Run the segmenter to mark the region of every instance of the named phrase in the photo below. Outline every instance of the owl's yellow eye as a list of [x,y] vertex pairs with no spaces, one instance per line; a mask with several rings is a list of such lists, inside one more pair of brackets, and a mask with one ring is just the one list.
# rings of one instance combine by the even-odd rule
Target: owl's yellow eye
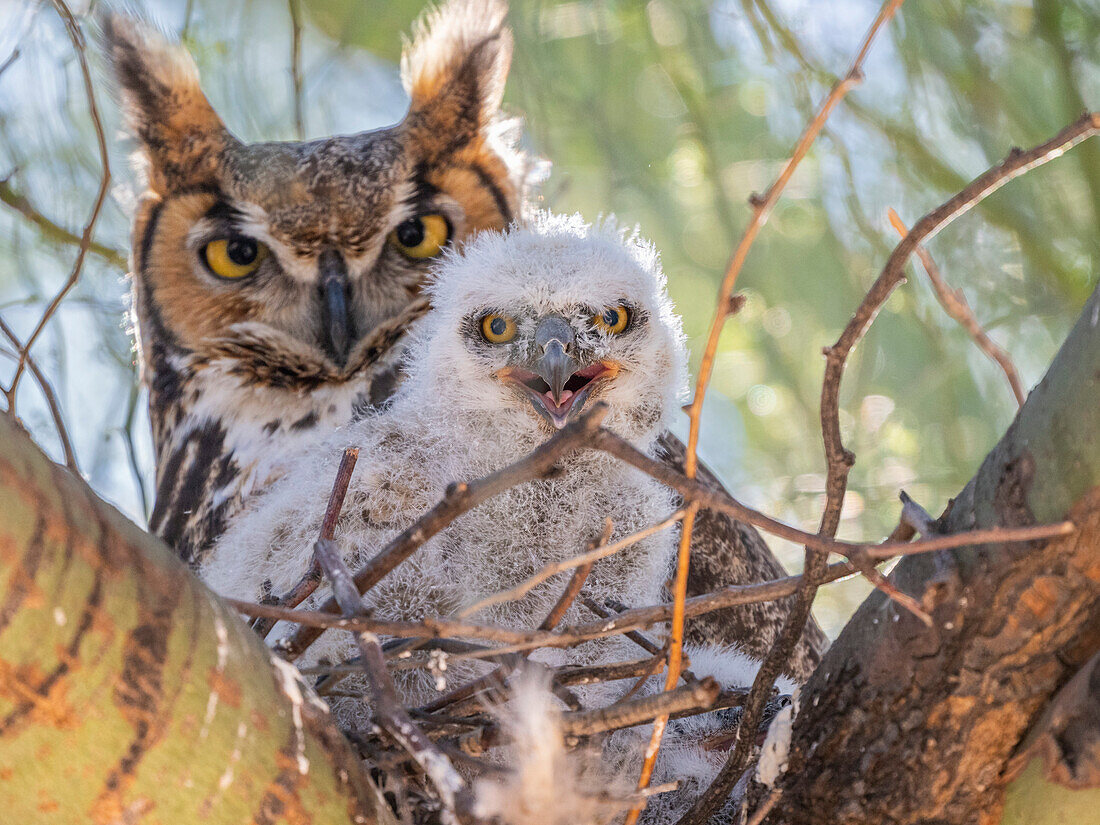
[[448,222],[442,215],[429,214],[408,219],[397,226],[390,234],[388,241],[407,256],[416,259],[424,259],[437,256],[449,239],[450,229]]
[[481,332],[486,341],[495,344],[507,343],[515,337],[517,329],[514,319],[497,313],[490,313],[483,317],[481,324]]
[[248,276],[256,271],[268,253],[267,247],[251,238],[239,235],[227,237],[208,242],[203,250],[203,257],[210,270],[218,277],[235,280]]
[[592,323],[596,328],[605,333],[615,335],[622,333],[630,323],[630,314],[628,308],[622,305],[617,305],[596,314],[592,317]]

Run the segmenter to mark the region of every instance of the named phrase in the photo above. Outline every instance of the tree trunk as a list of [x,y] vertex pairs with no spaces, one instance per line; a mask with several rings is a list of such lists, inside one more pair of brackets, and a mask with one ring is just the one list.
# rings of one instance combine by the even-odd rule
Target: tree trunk
[[[804,690],[794,726],[788,772],[778,781],[782,794],[767,823],[999,823],[1005,815],[1006,788],[1013,778],[1011,759],[1056,693],[1100,648],[1100,291],[1096,290],[1045,377],[944,519],[945,532],[998,525],[1015,526],[1073,518],[1081,530],[1068,538],[1025,545],[967,547],[950,553],[906,557],[891,576],[895,586],[919,599],[935,619],[932,629],[878,591],[869,596],[829,651]],[[1037,789],[1015,784],[1007,821],[1017,822],[1023,795]]]
[[4,822],[79,823],[392,823],[378,793],[364,781],[356,759],[324,707],[292,668],[273,660],[260,640],[162,545],[96,497],[84,483],[48,460],[7,415],[0,416],[0,737],[0,791]]

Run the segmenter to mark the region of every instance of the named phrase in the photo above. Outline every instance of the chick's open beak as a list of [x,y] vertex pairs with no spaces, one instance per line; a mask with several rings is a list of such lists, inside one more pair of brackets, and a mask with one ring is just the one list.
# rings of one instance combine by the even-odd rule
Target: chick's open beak
[[579,414],[592,390],[600,380],[612,378],[619,370],[618,364],[610,361],[598,361],[583,367],[575,357],[576,341],[573,329],[565,319],[558,316],[550,316],[541,320],[536,329],[535,339],[537,356],[532,366],[534,371],[518,367],[507,367],[497,372],[498,379],[515,386],[528,397],[534,409],[555,427],[559,429]]

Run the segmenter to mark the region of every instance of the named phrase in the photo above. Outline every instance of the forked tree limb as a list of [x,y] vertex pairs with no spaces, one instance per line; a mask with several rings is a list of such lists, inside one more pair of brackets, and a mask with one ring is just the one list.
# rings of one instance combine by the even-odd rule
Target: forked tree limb
[[956,500],[944,523],[947,530],[1020,525],[1069,514],[1081,527],[1077,534],[1024,547],[993,544],[952,550],[940,564],[936,555],[904,558],[893,575],[894,584],[920,601],[936,622],[930,631],[875,592],[860,607],[803,691],[802,708],[794,722],[790,770],[779,779],[783,794],[766,823],[843,825],[871,821],[912,824],[936,821],[994,823],[999,821],[1009,760],[1056,691],[1100,646],[1100,456],[1100,289],[1095,291],[1042,382],[1033,390],[1012,425]]

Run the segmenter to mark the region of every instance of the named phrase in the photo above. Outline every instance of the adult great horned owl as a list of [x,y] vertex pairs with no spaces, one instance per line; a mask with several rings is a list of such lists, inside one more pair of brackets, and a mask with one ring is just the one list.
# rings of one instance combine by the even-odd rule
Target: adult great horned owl
[[513,147],[499,107],[512,44],[501,6],[461,3],[429,18],[403,56],[402,75],[412,101],[407,116],[393,128],[302,143],[242,143],[229,132],[203,95],[192,59],[149,26],[126,16],[107,14],[102,23],[106,49],[115,70],[129,128],[139,141],[147,188],[137,208],[133,228],[133,306],[150,406],[156,456],[156,500],[149,527],[196,567],[248,495],[280,474],[279,457],[300,441],[350,421],[356,410],[389,393],[399,342],[407,324],[427,307],[418,295],[427,265],[444,247],[482,229],[507,225],[519,207],[525,160]]
[[[231,135],[203,96],[191,58],[148,26],[117,14],[103,18],[104,40],[146,172],[147,189],[137,208],[133,233],[133,302],[156,450],[156,501],[149,526],[199,570],[213,543],[252,493],[282,473],[281,458],[299,444],[344,423],[392,391],[406,327],[427,308],[417,291],[434,252],[483,228],[503,228],[519,212],[529,164],[511,145],[498,107],[512,47],[502,4],[493,0],[452,0],[422,25],[401,67],[411,101],[406,119],[390,129],[306,143],[243,144]],[[753,528],[706,509],[697,516],[689,593],[785,575],[782,567]],[[775,637],[788,604],[775,602],[731,608],[693,620],[687,632],[698,641],[737,642],[760,657]],[[793,676],[807,677],[825,644],[812,620],[789,668]],[[682,465],[682,445],[666,432],[659,441],[667,462]],[[699,478],[718,488],[721,484],[702,468]]]

